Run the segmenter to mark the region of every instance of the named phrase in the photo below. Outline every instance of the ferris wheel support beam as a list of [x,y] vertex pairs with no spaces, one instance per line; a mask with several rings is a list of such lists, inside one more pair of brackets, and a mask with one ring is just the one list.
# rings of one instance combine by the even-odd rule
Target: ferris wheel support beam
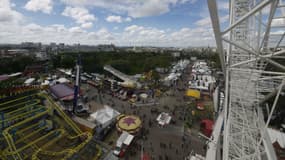
[[211,19],[215,21],[212,21],[212,22],[214,33],[216,33],[215,36],[216,41],[217,49],[219,52],[219,56],[221,63],[222,69],[225,75],[225,58],[224,51],[222,43],[221,34],[220,26],[218,13],[217,10],[217,5],[215,0],[208,0],[208,6],[211,18]]
[[250,60],[245,61],[230,65],[230,67],[237,67],[244,64],[259,60],[262,58],[276,58],[280,59],[281,58],[285,58],[285,56],[281,57],[283,56],[277,56],[283,54],[285,53],[285,52],[283,49],[282,51],[276,52],[272,54],[271,53],[266,55],[260,55],[259,57],[250,59]]
[[284,32],[281,37],[276,46],[274,49],[274,51],[276,51],[278,47],[279,47],[285,36],[285,32]]
[[[223,30],[222,35],[223,35],[230,31],[245,20],[247,19],[254,14],[259,11],[263,8],[270,3],[272,3],[272,1],[271,0],[267,0],[262,2],[254,8],[249,12],[243,16],[237,21],[224,31]],[[212,0],[214,1],[216,0]]]
[[[272,24],[273,20],[277,18],[285,18],[285,12],[280,16],[277,8],[283,5],[281,0],[230,0],[230,10],[229,27],[222,31],[220,27],[217,5],[216,0],[207,0],[215,38],[225,77],[225,96],[223,112],[224,122],[224,129],[220,134],[223,145],[222,156],[222,160],[275,160],[277,159],[267,131],[268,121],[265,123],[263,117],[263,112],[259,110],[263,101],[268,98],[267,93],[271,98],[276,95],[271,112],[267,114],[272,114],[276,106],[280,93],[284,86],[285,65],[281,64],[275,59],[285,54],[285,49],[281,47],[285,36],[284,31],[280,35],[281,38],[276,37],[276,28],[281,28]],[[268,64],[282,69],[282,73],[274,70],[266,70]],[[207,156],[209,160],[218,157],[207,155]],[[265,12],[266,7],[269,7],[269,12]],[[224,44],[228,52],[224,52]],[[216,149],[214,147],[207,146],[211,149]],[[217,156],[219,151],[215,152]],[[216,138],[215,134],[212,138]]]
[[270,113],[267,119],[267,121],[265,125],[263,131],[262,129],[260,140],[258,144],[258,147],[261,145],[263,138],[268,126],[274,111],[277,104],[278,100],[280,96],[280,94],[283,88],[285,81],[283,78],[281,85],[278,87],[278,91],[276,96],[274,100],[274,102],[271,109]]
[[285,71],[285,66],[277,62],[266,57],[261,56],[261,55],[254,51],[248,49],[242,46],[241,45],[229,40],[225,38],[222,38],[222,40],[226,41],[224,42],[228,42],[228,43],[233,45],[243,50],[256,56],[261,59],[262,59],[275,66]]
[[268,46],[269,32],[270,34],[271,25],[276,9],[278,5],[278,1],[276,0],[277,1],[273,1],[271,4],[270,9],[270,13],[268,17],[268,22],[266,28],[265,34],[263,39],[262,40],[261,44],[259,48],[259,52],[260,50],[261,52],[262,48],[267,48]]
[[[263,104],[264,103],[274,96],[278,93],[278,89],[276,89],[274,90],[270,93],[264,96],[266,97],[264,99],[260,101],[260,104]],[[285,87],[283,84],[282,90],[285,89]],[[284,77],[283,78],[284,80]]]

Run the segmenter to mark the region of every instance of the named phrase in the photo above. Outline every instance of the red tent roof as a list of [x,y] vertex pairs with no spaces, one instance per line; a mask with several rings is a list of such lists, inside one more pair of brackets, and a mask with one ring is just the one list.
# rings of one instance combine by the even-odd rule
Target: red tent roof
[[201,121],[200,127],[201,127],[200,129],[204,135],[207,135],[205,136],[210,137],[212,133],[213,129],[214,122],[213,121],[208,119],[205,119]]
[[200,122],[205,124],[205,128],[211,130],[213,129],[214,122],[213,121],[208,119],[204,119],[204,120],[201,121],[203,122]]
[[148,154],[144,153],[142,159],[140,160],[151,160]]

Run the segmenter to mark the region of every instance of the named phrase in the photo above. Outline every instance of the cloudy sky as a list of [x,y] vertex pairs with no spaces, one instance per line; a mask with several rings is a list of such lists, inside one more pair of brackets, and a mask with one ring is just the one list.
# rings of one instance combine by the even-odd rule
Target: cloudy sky
[[[61,42],[71,44],[78,43],[91,45],[102,44],[129,45],[174,46],[180,46],[184,47],[191,46],[213,46],[215,43],[208,11],[206,0],[0,0],[0,43],[19,43],[26,41],[47,43],[54,42]],[[222,23],[227,23],[228,17],[228,0],[219,0],[219,12]]]

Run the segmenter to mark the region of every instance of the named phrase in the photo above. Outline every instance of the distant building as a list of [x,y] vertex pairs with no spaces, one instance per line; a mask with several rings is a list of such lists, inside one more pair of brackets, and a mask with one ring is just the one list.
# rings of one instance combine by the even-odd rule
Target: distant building
[[65,46],[65,44],[63,43],[59,43],[58,46],[59,51],[60,50],[64,50]]
[[97,47],[99,51],[103,51],[107,52],[116,51],[116,49],[115,45],[111,44],[109,45],[105,44],[107,45],[103,44],[105,45],[98,45]]
[[56,43],[55,42],[51,42],[50,45],[51,46],[49,47],[56,48]]
[[171,53],[173,57],[180,57],[181,53],[179,52],[173,52]]
[[35,52],[35,55],[38,60],[47,60],[48,56],[47,58],[47,55],[45,51],[41,51],[39,52]]
[[22,48],[27,49],[39,49],[43,46],[42,45],[39,41],[38,43],[30,42],[22,42],[21,45]]
[[31,66],[26,66],[25,70],[24,71],[24,75],[35,73],[43,72],[44,70],[44,66],[42,65],[29,65]]
[[5,57],[8,58],[14,57],[18,55],[29,55],[29,50],[25,49],[11,49],[7,50],[2,50],[1,53],[0,57],[3,58]]
[[197,59],[197,57],[191,57],[190,60],[192,61],[196,61]]

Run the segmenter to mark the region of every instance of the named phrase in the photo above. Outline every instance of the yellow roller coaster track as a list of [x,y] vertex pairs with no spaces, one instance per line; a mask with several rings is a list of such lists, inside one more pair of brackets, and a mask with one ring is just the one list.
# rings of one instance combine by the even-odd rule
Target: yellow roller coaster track
[[[9,115],[9,116],[14,114],[20,111],[25,110],[28,108],[32,107],[40,103],[38,102],[40,101],[34,103],[28,104],[27,103],[23,106],[25,107],[21,107],[12,111],[5,113],[5,115]],[[11,107],[7,109],[13,108]]]
[[[77,134],[81,135],[82,133],[82,132],[74,122],[62,111],[61,107],[52,100],[48,95],[44,94],[39,94],[42,96],[47,99],[50,103],[52,103],[55,109],[59,112],[72,128],[76,129],[77,133]],[[87,136],[89,140],[84,143],[83,145],[83,143],[76,147],[79,148],[75,150],[79,150],[86,144],[91,140],[92,136],[89,132],[85,132],[88,134]],[[97,144],[96,147],[96,148],[98,151],[97,155],[95,156],[93,160],[97,160],[101,156],[102,152],[101,146],[100,148]],[[46,151],[45,153],[47,153]]]
[[[24,124],[33,120],[42,116],[46,114],[48,114],[48,109],[47,111],[36,114],[36,115],[26,119],[22,121],[17,123],[14,125],[7,128],[3,130],[2,134],[4,137],[10,149],[10,152],[6,154],[4,153],[6,156],[11,155],[12,155],[14,159],[21,159],[21,155],[20,154],[16,148],[15,144],[14,143],[13,139],[9,132],[11,129]],[[31,143],[33,143],[32,141]],[[10,154],[11,153],[13,154]]]
[[38,153],[44,151],[42,150],[53,144],[61,138],[62,138],[63,134],[61,135],[62,134],[59,135],[45,144],[45,145],[40,148],[37,149],[35,153],[33,153],[32,158],[32,160],[40,160],[37,156]]
[[57,103],[54,102],[48,95],[44,94],[40,94],[40,96],[42,96],[48,100],[59,114],[62,115],[62,116],[67,123],[74,129],[77,134],[81,134],[82,132],[76,124],[67,116]]
[[37,113],[36,111],[46,110],[46,107],[39,105],[37,105],[38,108],[33,109],[31,108],[36,106],[32,105],[30,106],[26,106],[20,109],[14,111],[14,113],[18,111],[24,110],[29,108],[31,109],[26,112],[21,113],[16,115],[10,115],[11,112],[9,112],[7,116],[9,116],[5,118],[5,120],[0,121],[1,122],[5,121],[3,122],[14,120],[14,121],[18,119],[20,119],[24,117],[28,116],[32,113]]
[[[20,108],[14,110],[9,112],[7,112],[4,114],[3,115],[4,119],[0,120],[0,125],[2,129],[9,125],[10,124],[17,121],[22,119],[23,118],[30,116],[30,114],[36,111],[37,110],[41,110],[46,108],[43,106],[38,105],[39,108],[35,109],[31,109],[36,105],[39,104],[40,101],[38,100],[34,100],[35,102]],[[14,107],[17,105],[11,105],[13,106],[8,106],[4,108],[6,109],[9,109]],[[14,114],[21,111],[23,113],[16,114]],[[28,104],[26,103],[21,103],[24,104]],[[3,108],[0,109],[3,109],[4,107]],[[2,113],[4,113],[3,111]],[[4,127],[3,125],[4,123]]]
[[[60,159],[65,159],[71,157],[75,153],[79,152],[92,138],[92,135],[88,132],[82,132],[79,128],[62,110],[49,96],[43,93],[39,94],[34,94],[22,97],[2,103],[1,102],[0,107],[3,106],[0,110],[0,112],[17,106],[24,105],[24,107],[5,113],[6,118],[4,121],[14,121],[18,119],[22,120],[10,126],[7,125],[5,129],[2,132],[3,138],[0,138],[0,141],[5,139],[7,143],[8,147],[0,152],[0,158],[5,159],[5,157],[11,157],[11,155],[14,159],[21,160],[28,159],[31,155],[26,155],[23,151],[28,148],[32,148],[35,152],[32,154],[32,159],[35,160],[39,159],[37,156],[38,153],[51,156],[64,156]],[[31,125],[26,127],[19,130],[20,126],[22,126],[36,119],[48,114],[52,112],[54,108],[70,127],[74,130],[77,135],[72,136],[66,133],[64,129],[57,129],[53,130],[42,136],[30,142],[29,140],[39,132],[45,129],[45,126],[38,128],[31,133],[27,134],[23,134],[24,132],[29,130],[35,128],[40,125],[40,122]],[[81,143],[75,147],[71,148],[65,149],[59,152],[46,151],[44,149],[53,144],[66,134],[69,139],[84,138],[86,139]],[[33,100],[27,99],[27,101],[21,102],[17,104],[11,104],[14,102],[20,101],[30,97],[34,97],[36,95],[43,97],[48,101],[50,106],[49,107],[39,106],[40,101],[39,99]],[[9,133],[13,128],[17,128],[16,135],[21,135],[20,139],[14,142],[13,136]],[[51,139],[44,145],[39,147],[35,144],[53,135],[57,135],[52,139]],[[94,160],[99,158],[102,151],[100,147],[96,145],[98,152]],[[27,144],[19,148],[16,148],[17,144]],[[36,110],[33,106],[37,106]],[[34,112],[36,114],[30,114]],[[1,125],[3,121],[1,121]]]
[[[22,142],[23,142],[29,138],[36,135],[37,134],[41,131],[42,131],[47,128],[43,127],[42,127],[38,129],[27,135],[24,135],[23,137],[16,141],[16,143],[13,143],[16,145]],[[4,151],[4,152],[8,152],[9,147],[8,149],[7,147]]]
[[[12,105],[4,107],[2,107],[0,109],[0,111],[6,110],[11,108],[19,106],[24,105],[31,103],[31,101],[26,101]],[[40,100],[38,99],[33,100],[31,100],[36,102],[31,104],[36,104],[40,103]],[[0,105],[1,106],[1,104]]]
[[36,93],[32,94],[29,94],[31,95],[21,97],[16,99],[5,102],[1,103],[0,106],[2,106],[10,103],[15,102],[19,100],[26,99],[24,98],[32,97],[38,94]]
[[69,139],[73,139],[78,138],[83,136],[86,137],[86,140],[77,146],[73,148],[69,148],[59,152],[47,151],[42,149],[49,147],[48,146],[50,145],[56,141],[56,140],[53,141],[43,146],[33,154],[32,159],[33,160],[38,160],[37,154],[38,156],[39,152],[41,154],[52,156],[66,155],[61,159],[66,159],[70,157],[75,153],[79,151],[81,149],[91,140],[92,136],[90,133],[86,132],[79,135],[74,136],[70,136],[66,137]]

